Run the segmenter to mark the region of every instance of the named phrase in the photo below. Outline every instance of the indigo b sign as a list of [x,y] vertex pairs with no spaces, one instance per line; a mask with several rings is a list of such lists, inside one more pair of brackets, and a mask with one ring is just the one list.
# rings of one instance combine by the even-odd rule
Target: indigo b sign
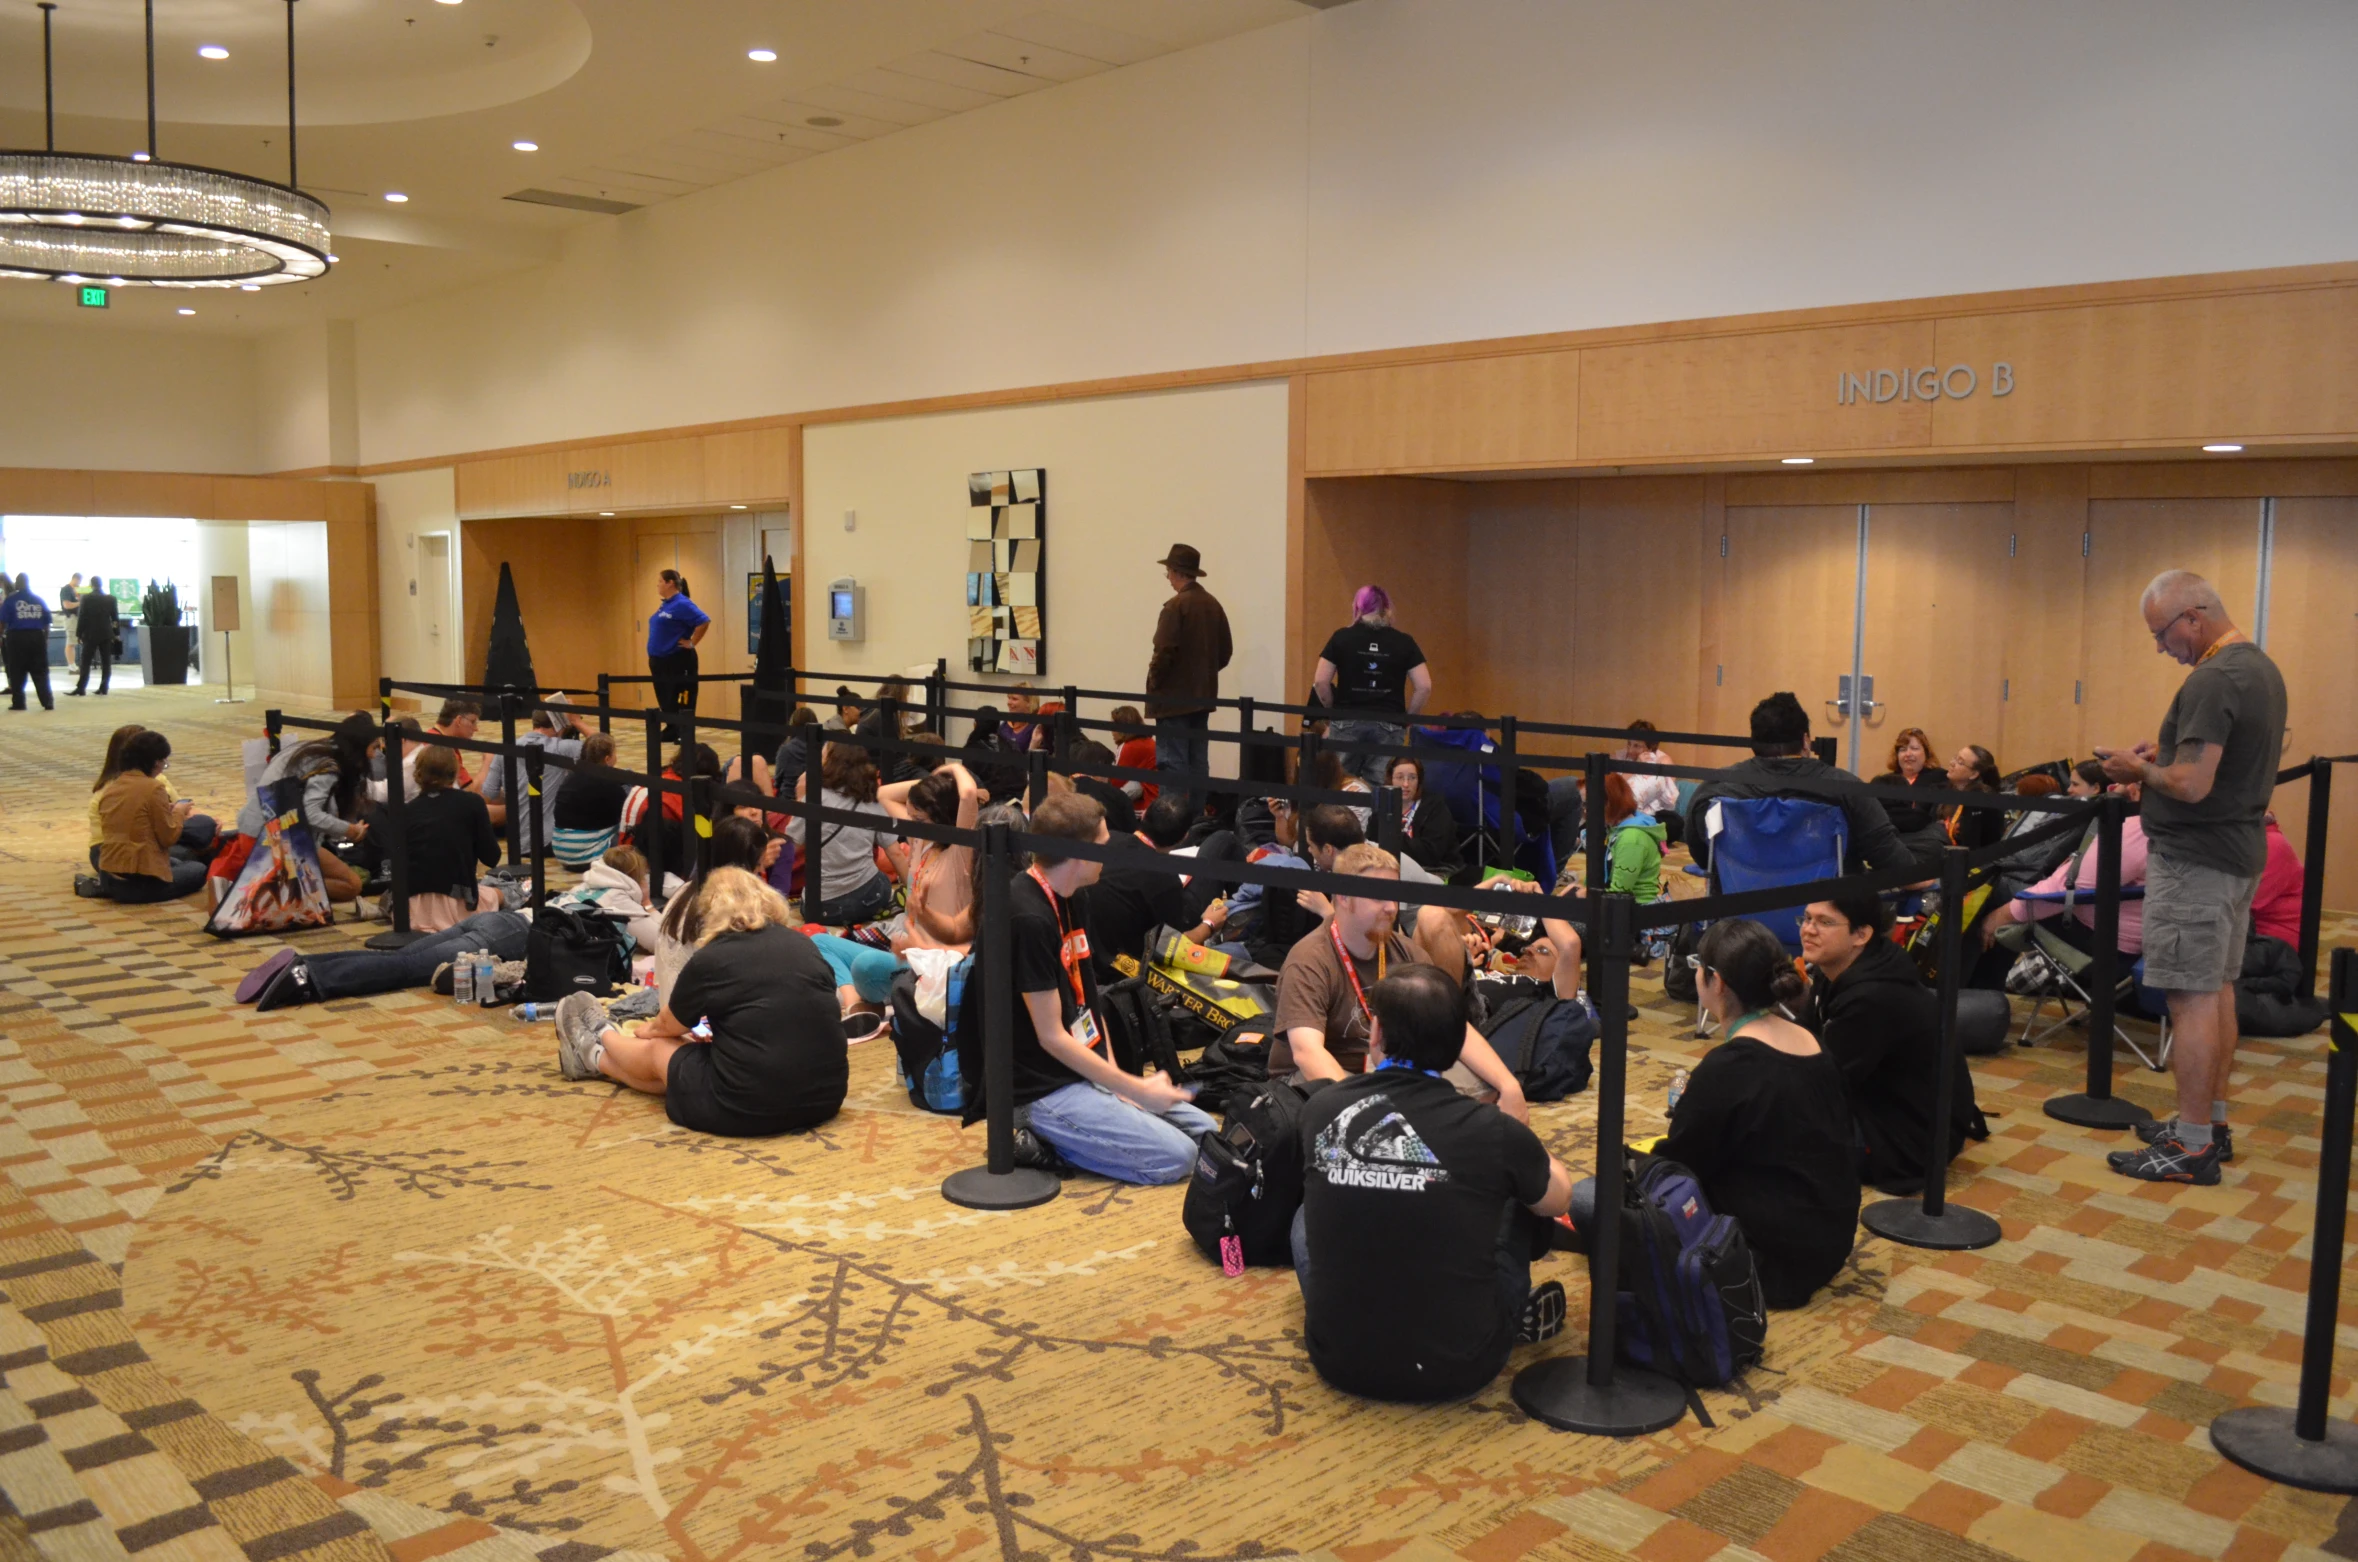
[[1961,363],[1943,369],[1934,364],[1912,369],[1876,369],[1858,373],[1844,372],[1838,375],[1838,405],[1969,398],[1980,392],[1994,398],[2011,395],[2015,384],[2014,369],[2010,362],[2001,361],[1991,364],[1985,381],[1973,365]]

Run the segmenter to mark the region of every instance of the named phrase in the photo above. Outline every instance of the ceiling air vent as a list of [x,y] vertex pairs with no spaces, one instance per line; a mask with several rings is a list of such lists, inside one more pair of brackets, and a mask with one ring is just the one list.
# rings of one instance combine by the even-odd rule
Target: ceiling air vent
[[619,215],[640,209],[639,203],[628,202],[533,188],[526,188],[503,197],[508,200],[610,215]]

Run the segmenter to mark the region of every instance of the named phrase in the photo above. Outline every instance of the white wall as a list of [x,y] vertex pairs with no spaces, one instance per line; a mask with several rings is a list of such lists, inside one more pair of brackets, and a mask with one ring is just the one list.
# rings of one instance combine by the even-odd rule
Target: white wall
[[[456,518],[454,471],[445,467],[375,477],[380,605],[380,668],[383,676],[425,682],[462,682],[462,624],[460,524]],[[450,534],[451,626],[440,649],[429,644],[413,586],[418,568],[420,535],[436,532]]]
[[[1175,541],[1196,545],[1230,621],[1236,654],[1221,683],[1224,695],[1282,698],[1284,652],[1287,390],[1283,382],[810,427],[805,436],[804,631],[805,658],[822,671],[887,675],[948,657],[954,679],[1013,684],[1016,679],[965,672],[966,477],[972,471],[1038,466],[1048,470],[1046,673],[1036,683],[1131,691],[1142,687],[1156,616],[1170,591],[1156,562]],[[838,576],[858,579],[867,589],[868,639],[857,645],[826,640],[823,588]],[[1105,704],[1085,701],[1083,714],[1103,718]],[[855,532],[842,529],[846,509],[859,515]]]
[[356,337],[351,321],[310,322],[256,340],[256,460],[260,471],[278,473],[357,464],[358,412],[355,391]]
[[[0,466],[124,469],[146,471],[250,472],[256,469],[254,344],[249,340],[211,335],[138,332],[103,322],[64,324],[0,320]],[[32,282],[0,282],[1,287],[32,287]]]
[[[254,647],[256,624],[247,523],[202,521],[197,523],[199,581],[192,587],[182,588],[182,603],[195,606],[199,613],[201,682],[223,685],[232,675],[239,688],[252,686],[257,669]],[[238,579],[238,629],[228,633],[228,656],[224,657],[224,636],[212,613],[211,580],[224,574]]]

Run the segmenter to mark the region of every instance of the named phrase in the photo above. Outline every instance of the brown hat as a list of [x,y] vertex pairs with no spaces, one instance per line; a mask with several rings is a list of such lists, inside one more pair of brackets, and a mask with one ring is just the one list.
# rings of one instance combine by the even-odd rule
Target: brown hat
[[1207,572],[1201,567],[1199,550],[1187,544],[1173,544],[1165,557],[1157,562],[1165,567],[1194,578],[1203,578]]

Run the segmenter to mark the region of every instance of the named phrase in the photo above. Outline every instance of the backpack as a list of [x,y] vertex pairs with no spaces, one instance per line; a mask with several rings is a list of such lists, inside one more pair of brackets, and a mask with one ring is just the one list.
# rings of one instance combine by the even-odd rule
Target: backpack
[[1562,999],[1549,989],[1532,982],[1527,990],[1489,994],[1488,1010],[1476,1027],[1522,1084],[1525,1100],[1535,1103],[1562,1100],[1584,1089],[1593,1073],[1589,1050],[1599,1031],[1598,1018],[1587,1002]]
[[1672,931],[1664,959],[1663,986],[1666,997],[1678,1003],[1692,1003],[1698,1000],[1696,973],[1687,965],[1687,960],[1698,948],[1702,923],[1683,922],[1676,925]]
[[897,1073],[913,1105],[927,1111],[945,1114],[962,1113],[969,1102],[961,1065],[958,1039],[975,959],[970,953],[950,968],[945,989],[945,1024],[937,1026],[918,1007],[916,973],[905,966],[894,974],[889,1003],[890,1028],[896,1055]]
[[580,991],[602,999],[611,995],[617,982],[628,975],[618,924],[612,919],[591,911],[552,905],[536,911],[528,936],[524,996],[536,1002],[552,1002]]
[[1208,1112],[1221,1112],[1268,1080],[1269,1037],[1265,1032],[1240,1030],[1213,1038],[1204,1047],[1201,1055],[1180,1073],[1181,1082],[1196,1087],[1195,1105]]
[[1127,1073],[1139,1074],[1148,1062],[1175,1079],[1181,1072],[1173,1022],[1174,1002],[1148,985],[1144,973],[1100,986],[1098,1010],[1106,1029],[1114,1061]]
[[1673,1161],[1632,1155],[1625,1187],[1617,1312],[1620,1355],[1633,1364],[1662,1372],[1693,1388],[1723,1385],[1763,1358],[1768,1320],[1754,1255],[1734,1218],[1712,1212],[1694,1172]]
[[1203,1135],[1183,1204],[1183,1223],[1203,1253],[1234,1273],[1237,1267],[1224,1260],[1221,1247],[1224,1238],[1238,1241],[1243,1266],[1286,1266],[1292,1263],[1291,1227],[1302,1200],[1305,1162],[1300,1128],[1306,1096],[1287,1083],[1266,1081],[1236,1099],[1220,1132]]

